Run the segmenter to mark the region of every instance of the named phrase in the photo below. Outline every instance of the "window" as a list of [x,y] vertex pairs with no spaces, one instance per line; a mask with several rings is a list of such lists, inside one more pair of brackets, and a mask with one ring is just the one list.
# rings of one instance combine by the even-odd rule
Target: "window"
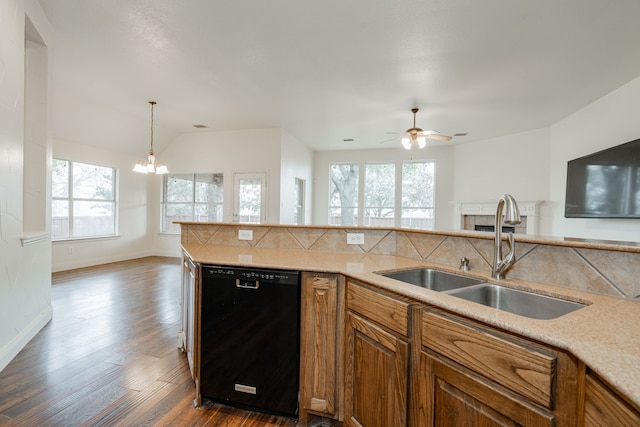
[[180,226],[173,221],[212,222],[221,222],[223,218],[223,174],[215,173],[198,173],[194,174],[168,174],[164,176],[163,184],[162,217],[162,232],[180,233]]
[[329,211],[329,225],[357,225],[358,211],[358,187],[359,183],[358,170],[358,164],[350,163],[348,164],[332,164],[330,167],[330,188]]
[[[435,165],[433,161],[398,161],[394,162],[374,163],[364,164],[365,172],[362,183],[358,174],[359,163],[331,164],[330,180],[329,225],[361,225],[387,227],[403,227],[417,229],[433,229],[434,223]],[[358,204],[358,189],[361,184],[363,188],[362,208]]]
[[115,235],[116,231],[116,202],[115,195],[116,173],[114,168],[100,166],[58,159],[53,159],[52,170],[52,239],[57,240],[75,238],[85,238]]
[[370,226],[389,227],[395,226],[394,215],[395,217],[395,163],[377,163],[375,164],[366,164],[365,171],[364,196],[364,225]]
[[434,162],[417,162],[405,162],[402,166],[402,200],[401,227],[405,228],[422,229],[433,229],[434,225],[434,188],[435,166]]
[[294,197],[294,224],[303,225],[305,220],[305,180],[299,178],[295,178]]

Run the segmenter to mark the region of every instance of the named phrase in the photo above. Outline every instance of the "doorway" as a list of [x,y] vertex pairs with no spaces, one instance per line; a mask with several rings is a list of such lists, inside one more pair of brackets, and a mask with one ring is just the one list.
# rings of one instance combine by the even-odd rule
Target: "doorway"
[[266,222],[267,204],[267,172],[252,172],[250,173],[234,173],[234,204],[233,221],[239,223],[258,224]]

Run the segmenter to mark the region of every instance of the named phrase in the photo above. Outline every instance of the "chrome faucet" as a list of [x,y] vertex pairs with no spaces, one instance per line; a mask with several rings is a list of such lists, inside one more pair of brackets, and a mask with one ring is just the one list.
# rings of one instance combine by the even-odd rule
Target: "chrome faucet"
[[513,231],[508,234],[509,253],[503,260],[502,255],[502,237],[503,215],[503,208],[505,208],[504,219],[504,224],[509,225],[519,225],[521,221],[519,209],[515,200],[510,194],[503,194],[498,201],[495,219],[495,229],[494,256],[492,272],[492,278],[497,279],[504,279],[507,271],[516,261],[514,239]]

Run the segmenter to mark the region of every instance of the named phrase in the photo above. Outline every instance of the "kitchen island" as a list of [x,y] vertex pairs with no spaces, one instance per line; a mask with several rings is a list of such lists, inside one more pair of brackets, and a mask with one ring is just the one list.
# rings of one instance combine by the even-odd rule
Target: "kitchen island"
[[[423,345],[422,356],[416,331],[423,325],[456,323],[464,326],[469,334],[481,331],[484,336],[501,343],[514,341],[517,349],[533,349],[543,366],[549,359],[550,380],[539,388],[549,388],[549,395],[534,393],[526,383],[520,392],[517,383],[489,378],[504,395],[530,395],[524,406],[544,409],[540,419],[558,417],[557,425],[572,425],[564,421],[578,416],[580,425],[588,425],[590,414],[601,415],[601,395],[615,399],[613,414],[627,411],[631,421],[640,407],[640,351],[637,338],[640,334],[640,305],[638,301],[515,278],[500,281],[501,285],[559,297],[588,304],[584,308],[552,320],[539,320],[527,318],[380,276],[375,272],[427,266],[458,273],[456,266],[432,262],[428,257],[417,258],[398,255],[399,239],[395,234],[396,249],[382,238],[376,245],[355,250],[349,247],[337,248],[342,250],[314,250],[313,245],[300,249],[284,238],[303,230],[290,227],[183,223],[182,245],[187,259],[194,263],[296,270],[306,272],[309,279],[331,276],[340,285],[337,300],[342,302],[337,311],[338,349],[335,391],[337,396],[333,415],[323,410],[317,399],[306,406],[301,392],[301,425],[313,414],[327,415],[349,424],[354,415],[349,403],[359,391],[348,374],[354,362],[348,351],[355,345],[348,329],[384,332],[385,339],[396,340],[401,357],[393,361],[406,363],[407,377],[398,383],[400,388],[408,391],[408,396],[393,403],[407,409],[407,417],[391,420],[395,424],[416,423],[422,408],[430,406],[424,401],[425,390],[417,386],[422,372],[432,375],[449,368],[440,361],[444,348],[434,351],[435,345]],[[372,298],[377,296],[406,311],[407,326],[405,332],[395,333],[397,314],[389,313],[394,323],[377,327],[381,320],[371,326],[367,322],[378,315],[366,313],[366,304],[360,308],[355,298]],[[237,240],[237,228],[251,228],[260,238],[261,245]],[[307,228],[305,234],[345,233],[347,229]],[[484,268],[475,269],[465,274],[495,283]],[[452,233],[453,238],[487,240],[487,235]],[[574,391],[566,391],[565,379]],[[595,249],[608,250],[607,246],[600,245]],[[427,238],[434,237],[429,233],[419,233]],[[371,230],[382,235],[386,230]],[[301,372],[301,382],[308,378]],[[375,305],[377,300],[366,300]]]

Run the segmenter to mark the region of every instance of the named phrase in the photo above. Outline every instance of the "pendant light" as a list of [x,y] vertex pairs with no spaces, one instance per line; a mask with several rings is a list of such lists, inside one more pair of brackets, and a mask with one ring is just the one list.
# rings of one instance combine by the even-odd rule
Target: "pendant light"
[[154,154],[153,147],[153,117],[154,107],[157,103],[154,101],[149,101],[149,104],[151,104],[151,136],[150,151],[147,159],[139,162],[134,166],[133,171],[135,172],[147,174],[149,173],[156,174],[166,174],[169,172],[167,167],[161,162],[156,159]]

